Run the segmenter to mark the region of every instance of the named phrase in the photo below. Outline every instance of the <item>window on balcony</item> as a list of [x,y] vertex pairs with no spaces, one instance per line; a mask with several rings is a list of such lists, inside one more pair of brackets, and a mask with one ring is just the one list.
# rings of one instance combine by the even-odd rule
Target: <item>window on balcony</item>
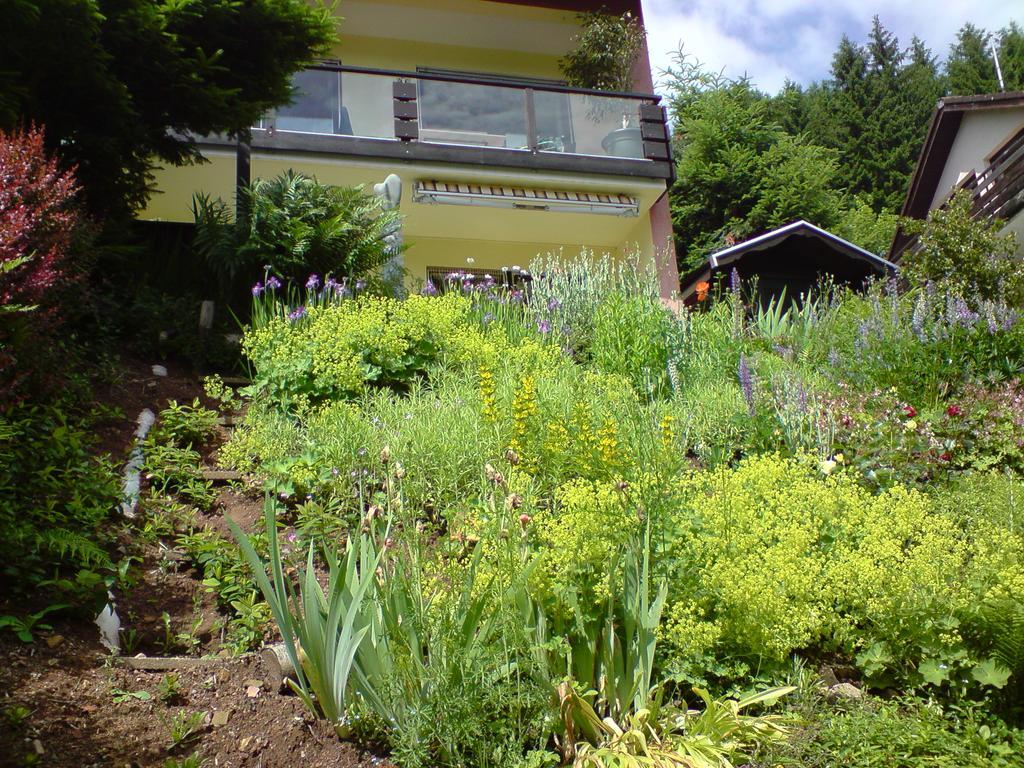
[[277,108],[275,116],[275,127],[280,130],[310,133],[351,133],[351,128],[342,131],[341,84],[338,73],[318,70],[306,70],[296,73],[293,77],[292,83],[295,94],[292,105]]
[[[517,149],[529,149],[526,94],[523,84],[554,85],[553,81],[516,79],[517,87],[504,86],[510,79],[492,75],[420,68],[419,73],[432,74],[459,75],[482,81],[473,84],[425,79],[418,80],[418,100],[420,112],[421,140]],[[540,90],[534,92],[534,105],[539,149],[548,151],[571,152],[573,143],[568,95]]]

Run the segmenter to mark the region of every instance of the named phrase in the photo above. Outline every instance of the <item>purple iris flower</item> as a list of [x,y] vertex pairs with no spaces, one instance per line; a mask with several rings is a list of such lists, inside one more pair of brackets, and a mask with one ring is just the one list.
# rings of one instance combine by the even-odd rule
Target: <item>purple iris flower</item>
[[306,310],[305,306],[300,305],[290,313],[289,312],[288,319],[291,321],[296,321],[306,316]]
[[355,290],[358,291],[362,290],[366,287],[366,283],[365,280],[358,280],[355,285]]
[[432,281],[428,280],[424,286],[422,291],[422,295],[429,296],[436,296],[438,292],[436,287]]
[[319,277],[315,273],[310,275],[306,283],[306,289],[311,291],[317,289],[320,284]]
[[281,283],[279,279],[275,276],[271,276],[267,278],[265,288],[268,290],[275,290],[281,288]]
[[551,329],[551,325],[549,321],[545,320],[541,320],[538,324],[538,329],[540,333],[545,334],[550,333]]
[[258,282],[252,287],[252,295],[255,297],[260,296],[263,292],[265,290],[263,284]]
[[483,316],[482,321],[484,325],[489,325],[494,319],[494,315],[489,312]]

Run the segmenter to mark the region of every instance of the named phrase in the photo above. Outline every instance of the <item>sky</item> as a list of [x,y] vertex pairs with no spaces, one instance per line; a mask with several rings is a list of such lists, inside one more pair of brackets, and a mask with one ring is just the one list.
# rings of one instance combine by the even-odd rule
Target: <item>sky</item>
[[861,0],[642,0],[650,54],[656,82],[659,71],[669,66],[681,42],[685,51],[713,71],[724,70],[726,75],[736,77],[747,74],[759,89],[775,93],[787,78],[805,85],[828,76],[831,58],[843,33],[857,42],[864,42],[870,30],[872,16],[877,12],[884,27],[896,34],[905,48],[915,33],[942,59],[959,28],[967,21],[993,31],[1006,25],[1012,18],[1024,23],[1024,0],[888,0],[869,5]]

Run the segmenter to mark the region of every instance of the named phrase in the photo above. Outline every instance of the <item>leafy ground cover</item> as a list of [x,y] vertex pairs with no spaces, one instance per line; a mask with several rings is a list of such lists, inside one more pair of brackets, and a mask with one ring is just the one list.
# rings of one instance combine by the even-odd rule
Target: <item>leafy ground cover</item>
[[[895,739],[874,721],[891,716],[941,732],[971,764],[1012,764],[1022,662],[1022,538],[1018,523],[1021,324],[1016,311],[995,299],[958,295],[952,288],[875,286],[862,296],[827,290],[798,304],[748,305],[738,283],[701,311],[673,314],[658,303],[653,280],[628,266],[537,263],[530,295],[458,274],[401,304],[309,281],[304,292],[261,291],[244,347],[253,367],[245,420],[221,452],[222,461],[261,480],[267,492],[265,537],[238,536],[297,668],[296,691],[346,739],[385,745],[401,765],[516,765],[571,761],[592,766],[651,759],[680,766],[763,759],[815,765],[834,741]],[[848,683],[873,703],[833,716],[821,701],[800,722],[794,659]],[[908,766],[942,753],[907,745]],[[868,748],[849,752],[849,765],[872,765]]]

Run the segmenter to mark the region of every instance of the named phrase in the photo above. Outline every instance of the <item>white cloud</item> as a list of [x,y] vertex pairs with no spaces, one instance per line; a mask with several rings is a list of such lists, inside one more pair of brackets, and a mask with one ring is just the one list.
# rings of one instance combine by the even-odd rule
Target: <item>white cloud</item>
[[[643,0],[652,63],[655,73],[669,65],[679,45],[713,71],[722,69],[733,78],[747,73],[759,88],[772,92],[779,90],[786,78],[805,84],[827,76],[833,54],[843,33],[861,43],[870,31],[872,11],[859,0],[696,0]],[[1015,17],[1024,23],[1024,10],[1012,11],[1007,0],[942,0],[940,8],[934,0],[887,0],[879,14],[883,25],[898,36],[905,47],[916,33],[940,58],[946,54],[958,28],[968,21],[988,29],[999,29]]]

